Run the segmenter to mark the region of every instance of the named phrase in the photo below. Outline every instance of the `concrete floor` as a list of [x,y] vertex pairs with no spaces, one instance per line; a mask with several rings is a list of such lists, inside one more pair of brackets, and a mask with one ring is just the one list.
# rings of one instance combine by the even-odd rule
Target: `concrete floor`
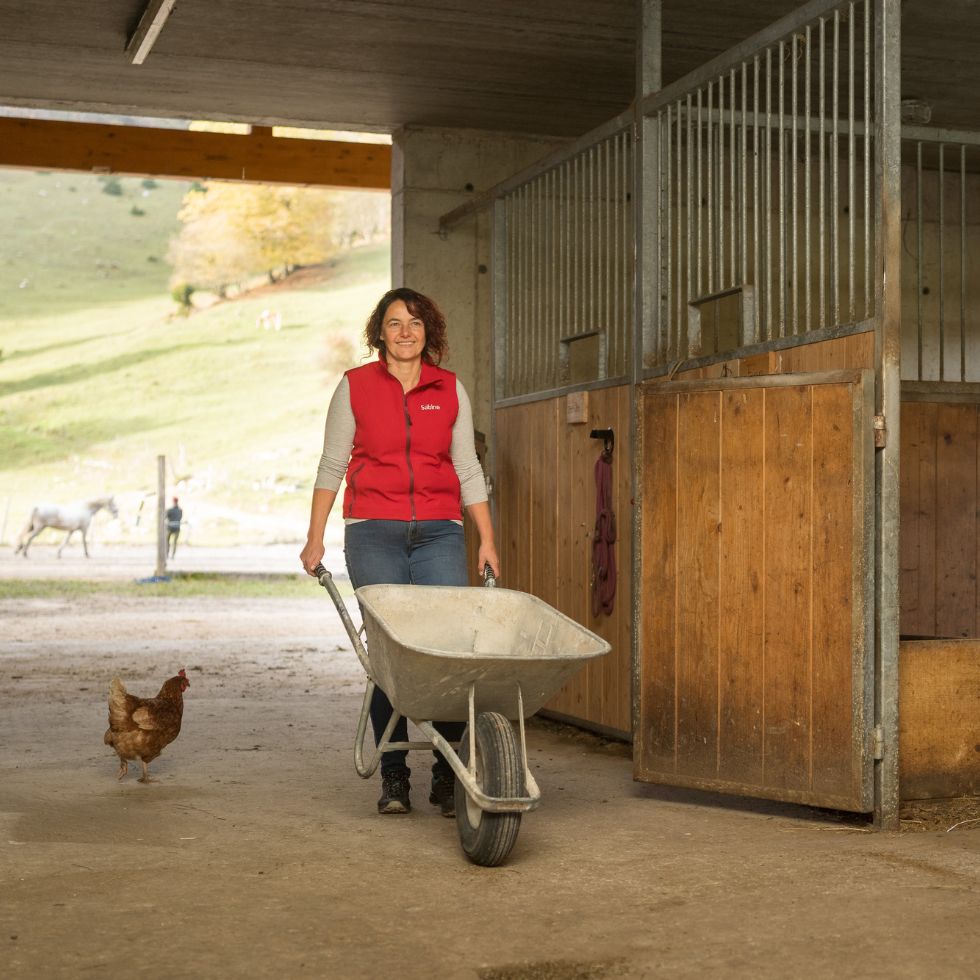
[[[376,781],[362,782],[353,772],[351,747],[362,687],[358,666],[325,595],[306,600],[0,600],[0,973],[5,977],[437,977],[572,980],[611,977],[976,977],[980,971],[980,820],[953,829],[880,836],[854,820],[802,808],[744,801],[635,784],[625,747],[541,724],[529,731],[532,762],[544,796],[540,810],[525,817],[516,847],[504,868],[484,869],[466,863],[454,827],[428,804],[427,758],[416,757],[412,815],[379,817]],[[118,673],[136,694],[150,694],[181,666],[191,679],[182,734],[152,766],[157,784],[115,781],[117,759],[103,743],[107,681]]]

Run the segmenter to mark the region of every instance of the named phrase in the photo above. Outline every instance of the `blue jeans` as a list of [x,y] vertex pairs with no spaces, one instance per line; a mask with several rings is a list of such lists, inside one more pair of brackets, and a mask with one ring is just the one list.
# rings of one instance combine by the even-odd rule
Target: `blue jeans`
[[[352,586],[356,588],[377,584],[404,584],[466,586],[468,582],[464,533],[461,526],[449,520],[413,521],[367,520],[345,526],[345,559]],[[377,746],[394,710],[388,697],[380,688],[376,688],[369,708]],[[406,763],[407,751],[384,752],[381,761],[382,775],[396,774],[411,775]],[[459,722],[436,722],[433,727],[449,741],[454,743],[461,738],[466,724]],[[433,774],[450,775],[451,769],[441,753],[434,751]],[[391,737],[392,741],[408,741],[407,722],[403,716],[396,725]]]

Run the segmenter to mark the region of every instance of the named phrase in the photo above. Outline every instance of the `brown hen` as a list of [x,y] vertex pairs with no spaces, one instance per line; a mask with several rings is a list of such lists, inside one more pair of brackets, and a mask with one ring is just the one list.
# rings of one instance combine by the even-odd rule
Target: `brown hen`
[[190,684],[182,668],[177,675],[166,681],[156,697],[145,699],[128,694],[120,678],[114,678],[110,684],[108,704],[109,708],[109,727],[104,736],[104,742],[115,750],[122,763],[117,778],[121,780],[127,773],[129,760],[140,760],[143,774],[139,781],[143,783],[151,782],[148,772],[148,765],[180,732],[183,709],[183,692]]

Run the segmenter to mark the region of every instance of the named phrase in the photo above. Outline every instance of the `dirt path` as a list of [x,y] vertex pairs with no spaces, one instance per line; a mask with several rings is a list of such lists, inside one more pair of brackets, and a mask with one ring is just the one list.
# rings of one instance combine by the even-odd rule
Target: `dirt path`
[[[373,811],[378,787],[353,775],[350,744],[362,693],[359,669],[325,597],[291,601],[194,599],[1,600],[0,613],[0,960],[5,977],[438,977],[573,980],[609,977],[791,976],[976,977],[980,945],[980,822],[945,832],[885,835],[803,808],[755,804],[634,784],[626,749],[538,725],[530,731],[531,753],[545,801],[526,819],[509,864],[493,871],[468,865],[458,849],[454,826],[427,804],[427,760],[416,758],[412,815],[381,818]],[[152,767],[160,783],[115,782],[116,757],[102,743],[106,683],[117,672],[136,693],[151,692],[180,666],[191,677],[182,735]]]

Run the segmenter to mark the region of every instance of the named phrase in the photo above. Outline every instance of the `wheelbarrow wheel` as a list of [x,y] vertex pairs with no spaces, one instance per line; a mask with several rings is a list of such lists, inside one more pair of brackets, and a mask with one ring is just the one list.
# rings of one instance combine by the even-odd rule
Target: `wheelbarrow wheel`
[[[523,774],[518,747],[511,724],[502,714],[486,711],[476,717],[476,781],[481,790],[488,795],[498,797],[523,796]],[[521,813],[496,813],[483,811],[468,795],[458,779],[455,788],[455,803],[457,826],[462,848],[470,860],[481,866],[492,867],[502,864],[511,851],[520,829]],[[470,741],[468,727],[461,740],[459,755],[465,766],[469,764]]]

